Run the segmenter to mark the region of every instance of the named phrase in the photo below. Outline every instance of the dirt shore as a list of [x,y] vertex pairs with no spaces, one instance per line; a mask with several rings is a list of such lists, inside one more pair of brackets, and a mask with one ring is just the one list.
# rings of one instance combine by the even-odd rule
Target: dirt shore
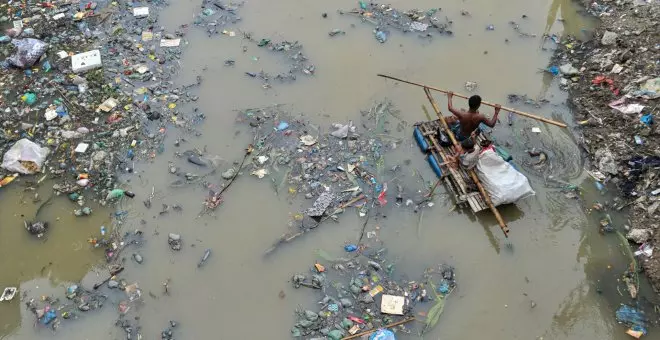
[[585,9],[602,20],[593,40],[584,43],[569,39],[561,43],[555,62],[555,73],[560,73],[562,85],[569,91],[569,103],[573,106],[578,128],[579,141],[591,160],[590,172],[597,186],[603,184],[605,188],[618,188],[617,198],[608,207],[617,210],[627,209],[629,216],[627,225],[619,226],[633,245],[637,244],[647,252],[636,254],[637,261],[649,278],[656,292],[660,294],[660,236],[658,218],[660,202],[660,177],[657,172],[660,167],[660,135],[657,128],[658,122],[652,123],[660,98],[658,63],[660,44],[660,1],[626,0],[622,1],[583,1]]

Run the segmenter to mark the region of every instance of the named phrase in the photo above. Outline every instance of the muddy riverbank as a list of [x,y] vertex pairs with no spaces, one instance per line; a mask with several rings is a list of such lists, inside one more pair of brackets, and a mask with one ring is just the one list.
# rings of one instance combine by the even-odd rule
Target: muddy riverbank
[[610,2],[590,1],[584,3],[585,8],[601,22],[592,41],[582,43],[570,40],[563,44],[556,65],[570,65],[562,70],[563,84],[567,87],[581,135],[580,143],[591,159],[592,179],[600,184],[617,189],[619,194],[609,205],[608,209],[624,211],[630,217],[617,227],[630,241],[637,260],[650,280],[656,292],[660,292],[660,238],[657,209],[660,205],[660,140],[657,127],[658,101],[660,97],[660,75],[657,57],[660,52],[660,4],[656,1],[632,1]]
[[[536,191],[536,196],[501,210],[512,232],[506,240],[488,212],[475,216],[457,208],[442,189],[420,211],[405,202],[425,195],[435,178],[411,136],[410,125],[426,118],[419,104],[427,102],[422,91],[376,77],[381,72],[467,93],[470,88],[487,99],[575,125],[558,80],[544,72],[557,44],[569,35],[589,40],[594,25],[572,1],[544,1],[540,4],[514,0],[506,8],[488,0],[442,5],[425,0],[415,4],[415,16],[433,15],[426,33],[390,29],[386,31],[348,12],[362,7],[359,2],[344,0],[331,3],[253,1],[239,4],[179,0],[161,8],[162,1],[116,2],[130,24],[124,44],[155,67],[153,76],[167,76],[169,88],[186,88],[190,95],[175,104],[154,88],[159,118],[137,115],[151,130],[123,137],[117,152],[124,160],[133,138],[159,135],[144,147],[146,159],[120,163],[116,184],[136,194],[105,207],[94,205],[92,216],[74,217],[80,205],[63,195],[39,215],[53,223],[45,239],[28,238],[21,221],[38,209],[33,185],[45,199],[53,183],[31,181],[32,177],[21,177],[0,191],[3,213],[11,218],[0,226],[3,258],[17,256],[22,262],[1,265],[0,285],[19,287],[20,296],[0,305],[0,339],[124,339],[128,337],[163,338],[291,339],[293,326],[301,321],[295,311],[320,309],[318,292],[292,286],[293,275],[319,272],[318,264],[333,272],[331,258],[351,256],[346,246],[357,244],[363,231],[372,249],[387,246],[387,260],[380,266],[407,290],[409,280],[418,280],[426,269],[443,263],[454,269],[457,285],[429,337],[453,339],[483,337],[565,339],[625,339],[624,328],[613,317],[620,304],[630,302],[618,280],[629,264],[622,241],[598,233],[601,213],[588,210],[598,201],[606,200],[582,171],[584,164],[573,136],[565,130],[516,117],[510,127],[505,117],[491,132],[494,139],[505,145]],[[348,206],[320,226],[264,256],[281,237],[296,229],[325,187],[353,189],[342,185],[353,155],[378,183],[366,184],[371,216],[362,213],[364,205]],[[262,126],[263,132],[285,139],[286,155],[277,148],[265,152],[254,132],[260,122],[236,120],[241,113],[257,112],[281,103],[286,116]],[[161,54],[175,69],[158,71],[142,27],[178,38],[181,33],[182,54]],[[103,227],[119,230],[127,244],[115,260],[125,268],[108,282],[107,247],[96,247]],[[61,307],[57,331],[35,319],[50,304]],[[379,120],[369,113],[385,100],[393,104],[398,115]],[[548,150],[548,161],[540,166],[525,151],[534,147]],[[90,291],[107,296],[101,309],[83,300]],[[130,4],[150,6],[150,18],[135,18]],[[287,172],[287,164],[299,164],[311,178],[295,178],[303,173]],[[373,194],[384,181],[389,186],[383,201]],[[402,11],[411,10],[409,2],[395,1],[390,5]],[[346,140],[331,134],[348,126]],[[341,151],[336,156],[327,154],[324,144]],[[231,181],[220,202],[213,198]],[[641,296],[651,291],[641,279]],[[405,188],[400,202],[396,183]],[[619,214],[611,213],[613,223],[621,222]],[[124,60],[103,55],[121,66]],[[437,95],[443,112],[447,101]],[[397,338],[416,338],[400,331]],[[142,295],[132,294],[137,282]],[[252,142],[255,154],[245,155]]]

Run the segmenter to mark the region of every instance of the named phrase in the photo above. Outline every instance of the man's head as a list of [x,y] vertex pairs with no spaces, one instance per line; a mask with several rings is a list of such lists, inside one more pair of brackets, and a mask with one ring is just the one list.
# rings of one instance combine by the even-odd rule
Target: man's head
[[476,112],[480,106],[482,101],[480,96],[478,95],[474,95],[470,97],[468,101],[470,111]]
[[469,138],[461,142],[461,145],[464,151],[470,153],[474,151],[474,148],[475,146],[473,141],[472,138]]

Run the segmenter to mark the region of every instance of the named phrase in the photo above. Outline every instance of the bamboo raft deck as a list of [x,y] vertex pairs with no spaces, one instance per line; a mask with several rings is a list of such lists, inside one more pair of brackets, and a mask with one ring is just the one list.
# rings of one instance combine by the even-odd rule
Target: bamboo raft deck
[[[456,168],[445,165],[441,165],[442,173],[441,178],[445,186],[451,193],[457,205],[461,207],[469,206],[474,213],[489,209],[489,207],[484,198],[479,191],[476,184],[471,177],[463,167]],[[453,156],[455,153],[453,146],[445,147],[441,146],[439,142],[439,133],[441,126],[440,119],[428,121],[415,124],[423,136],[429,147],[427,153],[434,155],[439,164],[444,163],[448,156]],[[477,138],[477,144],[485,139],[482,132]]]

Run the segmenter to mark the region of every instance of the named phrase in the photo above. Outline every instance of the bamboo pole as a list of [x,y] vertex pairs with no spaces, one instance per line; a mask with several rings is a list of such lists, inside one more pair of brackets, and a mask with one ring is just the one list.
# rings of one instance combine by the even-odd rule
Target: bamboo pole
[[[508,111],[522,116],[540,121],[557,126],[564,128],[568,127],[566,124],[539,116],[514,109],[505,107],[501,107],[501,111],[502,110]],[[433,87],[426,85],[405,80],[382,74],[377,74],[378,76],[389,79],[413,85],[417,86],[447,94],[451,91],[449,91]],[[455,96],[460,98],[469,99],[469,97],[458,93],[454,93]],[[493,107],[496,107],[496,105],[482,100],[482,104]]]
[[342,338],[341,340],[348,340],[358,338],[364,336],[364,335],[368,335],[378,330],[378,329],[395,327],[399,325],[407,323],[411,321],[415,320],[415,317],[411,317],[400,321],[389,324],[377,329],[373,329]]
[[[481,183],[473,169],[468,169],[469,174],[477,186],[480,192],[496,219],[506,238],[508,238],[508,234],[509,230],[508,227],[497,209],[493,204],[488,194],[483,187]],[[455,147],[459,145],[453,133],[446,122],[439,109],[437,104],[433,98],[430,92],[429,88],[424,87],[424,91],[439,119],[445,129],[447,134]]]

